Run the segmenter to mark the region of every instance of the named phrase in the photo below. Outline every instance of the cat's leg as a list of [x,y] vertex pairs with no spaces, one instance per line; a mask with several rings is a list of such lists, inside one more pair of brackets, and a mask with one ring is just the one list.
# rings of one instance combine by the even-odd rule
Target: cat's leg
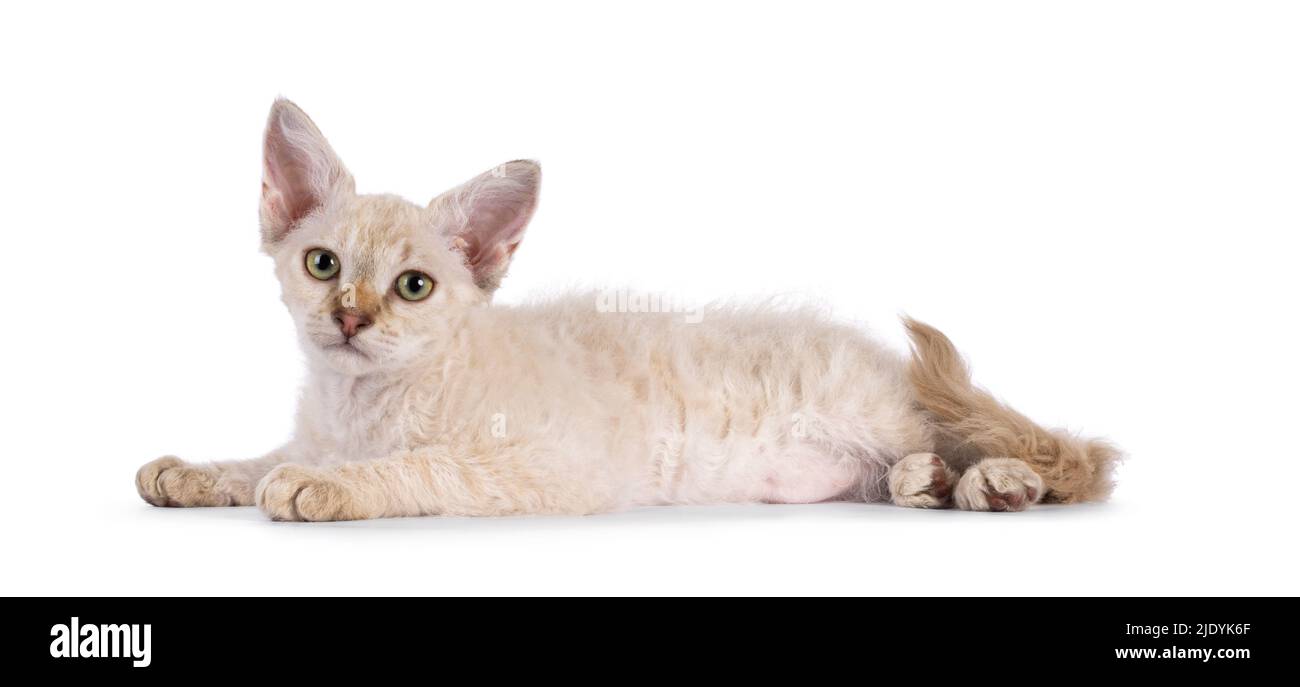
[[253,505],[255,485],[270,471],[287,460],[286,452],[282,449],[256,459],[198,464],[187,463],[173,456],[168,456],[151,461],[140,468],[136,475],[136,488],[141,497],[151,505],[171,507],[236,506]]
[[907,507],[928,508],[946,508],[951,506],[952,502],[953,485],[957,483],[956,475],[940,457],[933,453],[917,453],[906,456],[891,467],[888,477],[889,494],[894,504]]
[[1013,458],[986,458],[966,469],[957,483],[954,493],[954,499],[958,508],[976,511],[1022,511],[1037,502],[1045,494],[1044,481],[1026,462]]
[[540,464],[535,456],[528,456],[517,450],[499,450],[486,457],[467,457],[443,448],[428,448],[400,453],[384,459],[345,463],[324,468],[289,463],[273,469],[257,486],[255,500],[258,507],[272,519],[284,521],[328,521],[428,515],[456,515],[485,516],[536,513],[588,513],[604,510],[598,500],[573,483],[545,488],[546,479],[519,466]]

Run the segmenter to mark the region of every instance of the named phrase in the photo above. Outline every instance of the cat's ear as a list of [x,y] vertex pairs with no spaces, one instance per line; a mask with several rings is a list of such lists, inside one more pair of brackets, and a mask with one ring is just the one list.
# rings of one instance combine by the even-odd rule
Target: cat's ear
[[276,243],[292,230],[296,224],[337,194],[352,194],[355,188],[353,179],[319,130],[305,112],[287,99],[280,98],[275,101],[270,111],[264,138],[263,177],[260,213],[263,244],[268,245]]
[[537,205],[541,174],[540,166],[533,160],[516,160],[499,166],[434,199],[430,206],[447,218],[454,248],[462,253],[473,274],[475,282],[484,291],[493,291],[500,283]]

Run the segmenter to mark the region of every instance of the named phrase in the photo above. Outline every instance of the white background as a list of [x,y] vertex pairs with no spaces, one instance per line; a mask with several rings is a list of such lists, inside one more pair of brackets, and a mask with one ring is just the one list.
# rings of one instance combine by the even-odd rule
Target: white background
[[[1300,15],[1285,3],[1125,2],[874,3],[353,3],[349,10],[326,3],[6,5],[0,12],[0,145],[3,402],[0,594],[477,594],[485,593],[1296,594],[1297,446],[1296,232],[1300,227]],[[511,303],[573,285],[622,285],[703,300],[777,293],[816,299],[901,348],[900,312],[940,325],[973,361],[977,380],[1041,422],[1109,436],[1130,454],[1110,504],[1003,514],[922,511],[852,504],[659,509],[585,518],[419,519],[312,525],[271,524],[255,509],[155,509],[138,500],[131,482],[138,465],[169,452],[191,460],[254,457],[288,436],[302,362],[256,229],[261,126],[276,94],[291,97],[313,115],[366,192],[395,192],[418,201],[510,158],[537,157],[546,171],[541,206],[499,299]]]

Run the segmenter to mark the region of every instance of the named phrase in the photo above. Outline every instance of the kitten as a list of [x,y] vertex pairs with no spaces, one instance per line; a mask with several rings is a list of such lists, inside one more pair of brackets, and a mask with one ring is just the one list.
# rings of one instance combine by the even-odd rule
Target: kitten
[[831,500],[886,501],[909,507],[1020,511],[1041,500],[1070,503],[1106,498],[1116,451],[1104,443],[1044,429],[971,385],[968,370],[946,336],[909,319],[910,361],[848,327],[825,321],[816,313],[731,309],[704,310],[697,322],[673,313],[599,313],[595,297],[572,296],[541,305],[502,308],[490,304],[537,204],[541,169],[533,161],[510,161],[420,206],[390,195],[356,195],[352,178],[307,114],[283,98],[273,104],[265,134],[260,227],[310,367],[292,441],[258,459],[198,464],[167,456],[144,465],[135,478],[143,499],[157,506],[257,506],[274,520],[318,521],[425,515],[588,514],[646,505],[739,502],[807,503]]

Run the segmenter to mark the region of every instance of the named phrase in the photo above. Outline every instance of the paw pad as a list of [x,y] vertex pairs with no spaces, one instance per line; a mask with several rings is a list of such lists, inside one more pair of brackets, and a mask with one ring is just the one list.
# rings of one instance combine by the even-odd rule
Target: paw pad
[[1036,503],[1044,492],[1044,486],[1041,477],[1022,461],[1010,458],[988,458],[967,470],[959,480],[955,492],[955,502],[960,509],[977,511],[1021,511]]
[[940,508],[948,506],[953,490],[953,481],[951,472],[941,458],[932,453],[921,453],[908,455],[892,467],[888,479],[891,498],[895,504],[909,507],[932,508]]

